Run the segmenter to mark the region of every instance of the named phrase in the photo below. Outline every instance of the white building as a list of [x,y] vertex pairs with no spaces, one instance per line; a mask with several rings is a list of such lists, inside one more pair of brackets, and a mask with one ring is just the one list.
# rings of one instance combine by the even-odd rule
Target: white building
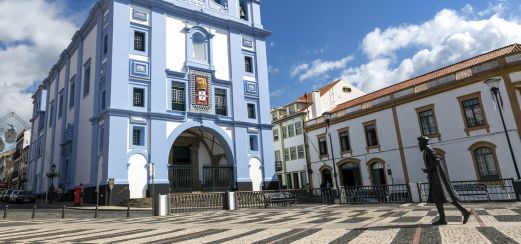
[[[451,181],[517,178],[515,169],[498,109],[490,89],[483,81],[492,78],[500,78],[499,89],[504,104],[502,110],[515,157],[518,164],[521,160],[521,45],[514,44],[472,58],[382,89],[339,105],[332,109],[331,132],[334,155],[331,154],[331,145],[325,134],[326,129],[324,117],[308,121],[305,126],[311,141],[319,144],[320,152],[310,150],[310,158],[315,186],[325,181],[334,182],[334,166],[338,174],[339,186],[350,186],[426,182],[426,175],[421,170],[424,166],[422,155],[418,147],[417,136],[424,135],[431,137],[431,145],[441,155]],[[332,155],[336,165],[333,164]]]
[[323,112],[327,111],[349,100],[363,95],[364,93],[343,80],[337,80],[317,90],[300,97],[294,102],[279,108],[272,109],[274,149],[275,157],[275,168],[280,186],[291,189],[307,187],[309,182],[308,175],[308,167],[307,150],[316,150],[314,144],[308,147],[303,129],[303,124],[308,120],[321,116]]

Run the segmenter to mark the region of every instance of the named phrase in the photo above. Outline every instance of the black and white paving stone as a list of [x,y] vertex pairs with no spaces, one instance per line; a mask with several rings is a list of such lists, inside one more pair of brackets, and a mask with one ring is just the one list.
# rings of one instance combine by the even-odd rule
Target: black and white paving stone
[[46,215],[31,220],[25,213],[23,218],[12,213],[5,219],[0,219],[0,243],[311,243],[361,243],[365,244],[404,243],[521,243],[521,203],[491,203],[482,205],[468,204],[466,206],[473,209],[473,215],[466,225],[462,225],[460,213],[450,206],[445,207],[449,225],[438,227],[429,224],[437,218],[435,208],[431,205],[336,205],[330,206],[308,205],[289,208],[245,209],[234,211],[213,211],[193,213],[177,213],[164,217],[154,217],[150,216],[127,218],[122,217],[88,218],[53,218]]

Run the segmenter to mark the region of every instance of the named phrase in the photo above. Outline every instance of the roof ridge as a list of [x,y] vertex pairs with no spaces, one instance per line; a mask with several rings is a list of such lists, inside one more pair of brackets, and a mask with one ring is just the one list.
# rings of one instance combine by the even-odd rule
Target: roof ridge
[[429,75],[449,68],[472,60],[477,59],[484,56],[501,50],[510,48],[507,53],[511,53],[516,46],[519,46],[519,44],[515,43],[514,44],[510,44],[510,45],[495,49],[491,51],[480,54],[452,64],[437,69],[430,72],[425,73],[408,79],[394,84],[390,86],[380,89],[379,90],[385,89],[389,87],[403,83]]
[[[473,66],[487,62],[492,59],[507,55],[508,54],[516,52],[521,52],[521,44],[515,43],[486,52],[440,68],[411,78],[374,91],[352,100],[339,104],[330,111],[338,111],[347,108],[342,105],[353,103],[352,105],[356,105],[355,101],[361,101],[360,103],[366,102],[379,97],[387,95],[393,92],[393,88],[396,88],[396,91],[403,90],[418,84],[441,77],[445,75],[469,68]],[[486,56],[496,53],[495,57],[486,58]],[[375,93],[384,93],[384,94],[373,97]],[[473,65],[472,61],[479,61]],[[363,99],[370,97],[370,99],[366,101]],[[387,89],[390,92],[385,93]],[[423,78],[427,80],[422,80]],[[433,76],[435,77],[428,77]]]

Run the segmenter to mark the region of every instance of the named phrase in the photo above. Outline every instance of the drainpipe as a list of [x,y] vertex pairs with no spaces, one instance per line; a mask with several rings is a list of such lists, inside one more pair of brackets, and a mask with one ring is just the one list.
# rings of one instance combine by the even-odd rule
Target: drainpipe
[[309,150],[308,137],[307,133],[305,129],[305,117],[301,117],[302,119],[302,127],[304,139],[305,154],[306,160],[306,174],[308,178],[308,183],[310,188],[313,188],[313,181],[312,174],[309,170],[311,169],[311,165],[310,156]]
[[[282,173],[283,172],[281,179],[282,177],[282,185],[285,185],[283,184],[286,180],[286,175],[287,171],[286,168],[287,168],[286,164],[285,155],[285,151],[284,136],[282,127],[282,121],[279,125],[279,131],[281,132],[281,136],[280,137],[282,150],[281,151],[281,159],[283,167]],[[279,187],[281,186],[280,184]]]

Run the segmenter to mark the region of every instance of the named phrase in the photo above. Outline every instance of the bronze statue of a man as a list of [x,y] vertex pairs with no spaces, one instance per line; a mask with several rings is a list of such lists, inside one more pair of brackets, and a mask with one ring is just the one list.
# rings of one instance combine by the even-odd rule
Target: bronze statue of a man
[[439,214],[439,220],[433,223],[433,225],[446,225],[447,223],[445,217],[443,203],[451,202],[458,210],[460,210],[463,216],[463,224],[466,224],[471,214],[471,213],[460,204],[457,194],[450,183],[442,167],[439,159],[433,149],[429,145],[429,138],[424,136],[418,138],[420,150],[423,152],[423,157],[426,168],[422,171],[428,175],[429,189],[428,202],[435,204]]

